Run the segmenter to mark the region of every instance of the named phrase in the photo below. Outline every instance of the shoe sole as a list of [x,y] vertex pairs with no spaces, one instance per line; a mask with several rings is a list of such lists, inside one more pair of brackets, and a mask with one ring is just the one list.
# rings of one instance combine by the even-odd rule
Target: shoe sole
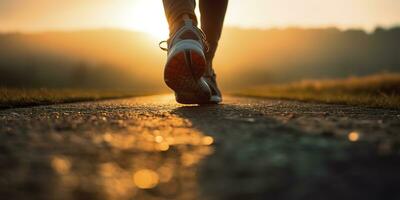
[[176,97],[177,102],[183,104],[206,104],[210,103],[211,95],[211,91],[206,82],[200,78],[204,75],[207,66],[205,57],[203,53],[201,53],[194,49],[182,49],[182,50],[174,54],[168,61],[165,67],[164,74],[164,80],[168,87],[175,91]]

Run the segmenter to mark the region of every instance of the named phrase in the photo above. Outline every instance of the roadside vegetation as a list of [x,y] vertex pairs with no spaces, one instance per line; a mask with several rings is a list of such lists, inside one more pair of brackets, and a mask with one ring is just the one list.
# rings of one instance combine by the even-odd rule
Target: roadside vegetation
[[400,108],[400,74],[390,74],[386,73],[362,77],[351,77],[344,79],[320,80],[308,80],[286,84],[276,84],[251,87],[235,93],[239,95],[248,96],[263,97],[285,99],[329,103],[338,104],[359,105],[364,106],[386,108]]
[[144,93],[140,94],[133,92],[111,91],[89,90],[65,89],[20,89],[0,88],[0,109],[31,106],[44,105],[60,103],[70,103],[74,102],[87,101],[107,99],[129,97],[140,95],[145,95]]

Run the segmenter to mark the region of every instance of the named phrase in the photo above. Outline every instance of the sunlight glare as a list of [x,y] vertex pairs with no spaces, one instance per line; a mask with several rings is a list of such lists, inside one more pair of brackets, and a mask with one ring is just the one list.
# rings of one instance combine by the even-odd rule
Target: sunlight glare
[[160,40],[168,38],[168,34],[169,32],[168,28],[168,24],[165,18],[162,2],[161,1],[157,1],[139,0],[135,5],[135,6],[129,15],[129,26],[133,29],[145,32],[156,38]]

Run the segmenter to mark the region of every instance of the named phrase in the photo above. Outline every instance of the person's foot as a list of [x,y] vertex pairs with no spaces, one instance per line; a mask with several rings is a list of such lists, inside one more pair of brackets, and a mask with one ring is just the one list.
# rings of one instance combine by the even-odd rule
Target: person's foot
[[212,67],[210,65],[209,68],[203,77],[209,87],[211,92],[210,103],[218,103],[222,102],[222,94],[218,87],[216,79],[216,75]]
[[184,104],[209,104],[221,102],[220,93],[216,85],[214,74],[208,75],[207,71],[209,71],[205,53],[208,49],[205,38],[204,33],[194,25],[190,19],[184,19],[184,25],[179,29],[178,29],[168,41],[168,57],[164,72],[164,79],[167,86],[174,90],[177,102]]

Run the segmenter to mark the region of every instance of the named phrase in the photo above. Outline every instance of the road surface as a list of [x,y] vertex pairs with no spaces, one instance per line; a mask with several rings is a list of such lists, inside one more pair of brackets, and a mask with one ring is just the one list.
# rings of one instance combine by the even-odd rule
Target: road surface
[[0,199],[85,199],[143,199],[147,200],[182,199],[360,199],[400,199],[400,110],[375,109],[358,107],[239,97],[226,97],[223,105],[202,107],[177,105],[171,95],[125,99],[0,110]]

